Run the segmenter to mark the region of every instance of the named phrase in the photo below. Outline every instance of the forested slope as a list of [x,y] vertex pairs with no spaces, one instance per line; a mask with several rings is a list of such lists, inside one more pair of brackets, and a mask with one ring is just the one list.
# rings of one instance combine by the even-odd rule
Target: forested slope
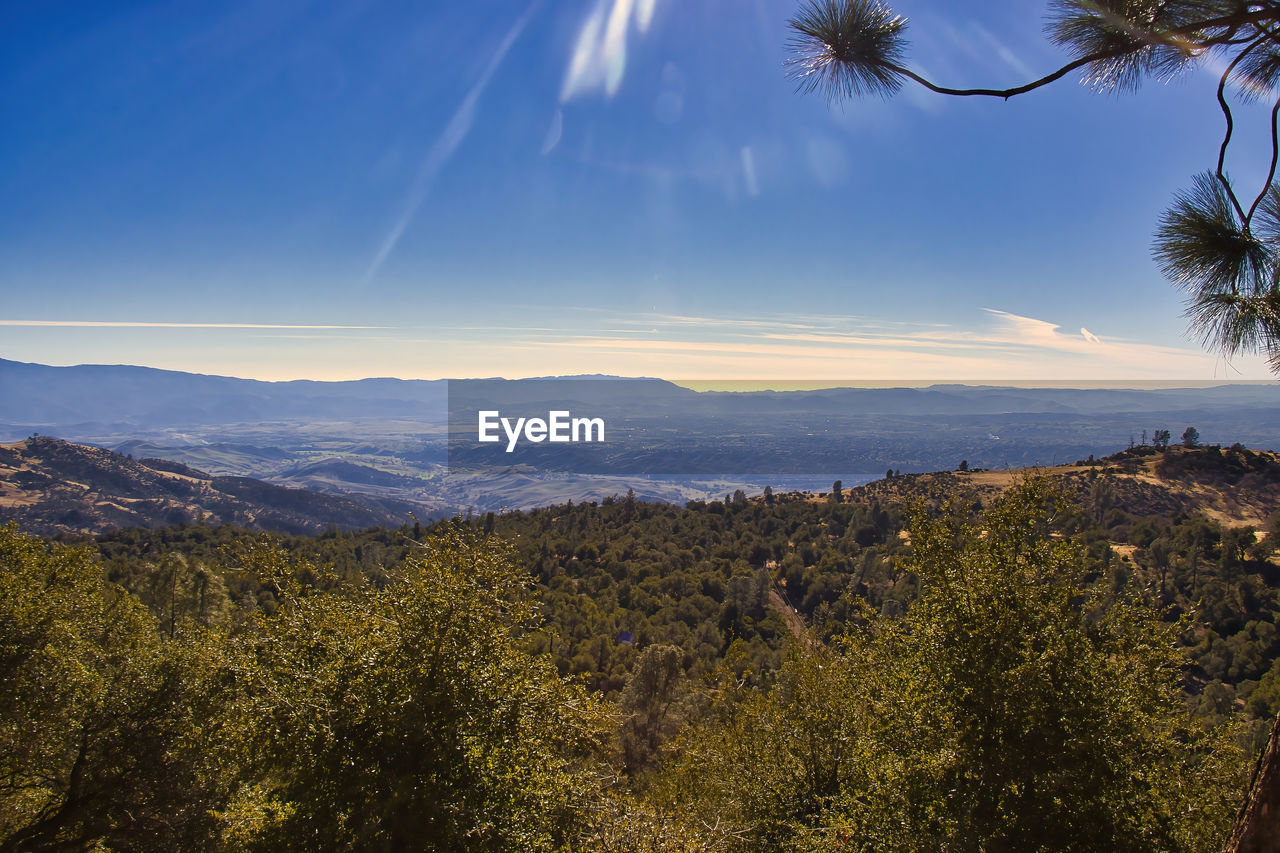
[[[1279,707],[1277,519],[1263,516],[1280,478],[1276,457],[1239,449],[1136,450],[1031,476],[969,471],[896,478],[838,494],[742,496],[678,507],[618,498],[444,523],[294,537],[202,525],[116,531],[77,551],[8,533],[3,543],[3,718],[11,792],[0,796],[0,831],[14,850],[91,838],[132,850],[151,824],[166,824],[153,849],[181,849],[196,840],[233,849],[456,849],[771,850],[889,849],[1214,850],[1222,843],[1257,748]],[[156,778],[172,779],[163,799],[146,794]]]

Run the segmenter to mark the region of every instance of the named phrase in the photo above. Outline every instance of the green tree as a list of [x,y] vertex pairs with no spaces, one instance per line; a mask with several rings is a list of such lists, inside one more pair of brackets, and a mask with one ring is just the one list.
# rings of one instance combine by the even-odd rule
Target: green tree
[[1185,448],[1193,448],[1199,446],[1200,440],[1200,435],[1196,427],[1188,426],[1182,436],[1182,443]]
[[528,655],[519,636],[535,624],[535,610],[524,594],[530,578],[515,567],[506,546],[459,523],[441,528],[387,577],[387,583],[322,589],[297,582],[299,570],[318,574],[316,567],[295,565],[281,552],[258,547],[247,562],[276,588],[280,606],[243,637],[247,662],[242,676],[253,699],[249,715],[260,751],[254,778],[228,813],[230,843],[253,849],[336,850],[553,850],[568,844],[585,824],[584,809],[596,785],[595,758],[609,723],[583,690],[560,679],[548,657]]
[[1095,521],[1101,524],[1109,510],[1114,506],[1116,499],[1115,490],[1111,479],[1105,475],[1095,480],[1090,490],[1089,498],[1093,511]]
[[1161,537],[1153,540],[1147,550],[1152,568],[1159,572],[1158,587],[1159,594],[1163,596],[1165,592],[1165,583],[1168,570],[1171,564],[1170,559],[1173,552],[1172,544],[1167,537]]
[[180,626],[191,623],[206,627],[221,624],[231,607],[223,576],[196,560],[192,560],[179,553],[170,553],[163,556],[156,565],[149,567],[145,583],[135,590],[138,597],[159,620],[164,631],[172,638]]
[[[918,515],[913,525],[913,568],[921,576],[922,594],[909,619],[919,676],[943,706],[953,754],[943,775],[945,790],[957,792],[947,807],[951,831],[962,849],[1201,849],[1214,843],[1230,818],[1239,784],[1212,783],[1205,776],[1209,742],[1196,731],[1177,695],[1177,678],[1185,661],[1174,651],[1175,629],[1137,600],[1110,602],[1086,583],[1088,568],[1082,548],[1052,535],[1057,513],[1066,513],[1066,501],[1043,483],[1031,482],[1013,491],[976,522],[957,511],[936,518]],[[1188,785],[1201,785],[1205,799],[1187,798]]]
[[164,635],[139,601],[103,579],[102,569],[83,549],[49,548],[40,539],[20,535],[12,527],[0,529],[0,851],[111,849],[150,850],[201,849],[216,840],[215,811],[224,803],[236,766],[222,746],[222,728],[233,699],[219,641],[202,633]]
[[[1280,8],[1272,3],[1237,0],[1052,0],[1047,24],[1051,40],[1071,53],[1071,60],[1045,76],[1016,87],[958,89],[939,85],[904,66],[906,20],[878,0],[809,0],[792,20],[794,54],[787,67],[802,91],[822,90],[830,100],[896,92],[906,79],[944,95],[1007,98],[1030,92],[1080,70],[1088,84],[1100,90],[1133,89],[1147,76],[1165,79],[1188,67],[1209,65],[1218,76],[1217,100],[1226,124],[1215,169],[1194,177],[1191,190],[1179,194],[1160,220],[1153,253],[1166,276],[1188,293],[1190,322],[1205,344],[1230,356],[1243,352],[1260,352],[1269,357],[1272,369],[1280,373],[1280,187],[1273,183],[1280,155],[1275,126],[1280,110]],[[1244,191],[1228,178],[1225,164],[1235,125],[1229,93],[1234,89],[1241,98],[1273,101],[1270,163],[1261,185]]]
[[742,695],[727,702],[720,722],[700,728],[675,750],[683,760],[668,783],[673,796],[692,797],[705,811],[734,821],[744,849],[853,850],[1211,850],[1221,842],[1243,787],[1240,755],[1223,737],[1200,729],[1179,697],[1178,678],[1186,661],[1175,649],[1176,629],[1139,601],[1113,598],[1091,587],[1085,550],[1056,534],[1059,523],[1076,513],[1063,495],[1034,480],[1016,488],[980,516],[958,503],[939,515],[918,511],[911,526],[912,569],[920,579],[920,596],[901,618],[860,614],[839,651],[799,645],[769,694]]
[[629,773],[636,774],[648,768],[656,758],[660,745],[670,735],[677,721],[671,712],[680,695],[680,687],[683,675],[682,663],[684,655],[680,649],[670,645],[659,644],[646,647],[640,654],[619,700],[619,710],[624,717],[620,734],[624,767]]
[[1233,583],[1239,577],[1249,549],[1255,542],[1255,533],[1254,528],[1247,526],[1238,528],[1225,528],[1222,533],[1219,560],[1219,572],[1229,598]]

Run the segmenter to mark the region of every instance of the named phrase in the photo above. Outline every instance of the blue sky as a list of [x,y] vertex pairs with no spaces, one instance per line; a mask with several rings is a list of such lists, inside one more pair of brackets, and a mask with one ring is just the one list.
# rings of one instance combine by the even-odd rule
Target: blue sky
[[[907,87],[895,98],[828,106],[820,96],[799,96],[782,71],[793,0],[562,0],[558,2],[222,2],[5,4],[0,33],[0,357],[57,364],[126,363],[269,379],[469,376],[603,373],[673,377],[863,380],[1267,379],[1260,359],[1224,362],[1185,337],[1180,295],[1161,277],[1148,253],[1155,222],[1176,191],[1213,163],[1222,129],[1209,70],[1146,84],[1138,94],[1099,95],[1071,80],[1007,102],[947,99]],[[1053,69],[1065,58],[1042,37],[1044,6],[1025,0],[903,0],[912,67],[945,84],[1010,86]],[[1263,179],[1266,126],[1260,113],[1243,111],[1230,171],[1246,187]]]

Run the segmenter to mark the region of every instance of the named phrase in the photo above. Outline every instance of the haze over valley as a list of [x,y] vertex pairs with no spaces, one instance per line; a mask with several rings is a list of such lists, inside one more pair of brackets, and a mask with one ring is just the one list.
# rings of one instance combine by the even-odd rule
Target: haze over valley
[[[1179,437],[1186,426],[1196,426],[1203,442],[1280,448],[1280,387],[1269,383],[1139,390],[993,387],[946,384],[918,387],[729,392],[699,391],[656,380],[559,382],[578,397],[564,405],[606,417],[612,434],[644,435],[648,443],[612,449],[605,469],[577,466],[575,457],[514,458],[462,456],[448,468],[449,382],[376,379],[341,382],[265,382],[126,366],[54,367],[0,360],[0,442],[13,443],[36,433],[103,447],[131,457],[169,459],[213,476],[250,477],[278,485],[354,496],[426,517],[597,499],[632,490],[641,498],[677,502],[722,495],[739,487],[822,490],[837,478],[851,486],[884,476],[886,471],[919,472],[968,467],[997,469],[1052,465],[1116,452],[1164,428]],[[536,382],[494,383],[493,388],[538,387]]]

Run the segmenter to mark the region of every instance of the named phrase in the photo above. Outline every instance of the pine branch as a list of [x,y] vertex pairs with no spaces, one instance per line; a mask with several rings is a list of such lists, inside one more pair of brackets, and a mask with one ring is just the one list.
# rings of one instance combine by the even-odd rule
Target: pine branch
[[[1280,23],[1280,10],[1267,6],[1259,9],[1244,7],[1239,12],[1169,28],[1160,32],[1148,31],[1146,41],[1137,44],[1127,43],[1085,54],[1042,77],[1022,85],[1003,89],[987,88],[954,88],[940,85],[892,60],[890,56],[860,55],[854,60],[860,67],[856,73],[863,75],[884,71],[905,77],[935,93],[961,97],[971,96],[1009,98],[1041,88],[1060,79],[1073,71],[1089,65],[1123,57],[1148,47],[1161,46],[1172,47],[1192,55],[1198,55],[1215,47],[1237,44],[1236,34],[1241,27]],[[791,21],[792,28],[798,31],[802,40],[820,38],[805,23],[819,10],[839,5],[840,0],[826,3],[815,2],[800,16]],[[815,88],[822,82],[815,77],[818,69],[795,62],[802,70],[792,74],[806,92]],[[1198,34],[1213,30],[1225,31],[1208,38],[1191,38]],[[835,58],[839,58],[840,46],[828,41],[827,45]],[[847,88],[840,95],[861,94]]]

